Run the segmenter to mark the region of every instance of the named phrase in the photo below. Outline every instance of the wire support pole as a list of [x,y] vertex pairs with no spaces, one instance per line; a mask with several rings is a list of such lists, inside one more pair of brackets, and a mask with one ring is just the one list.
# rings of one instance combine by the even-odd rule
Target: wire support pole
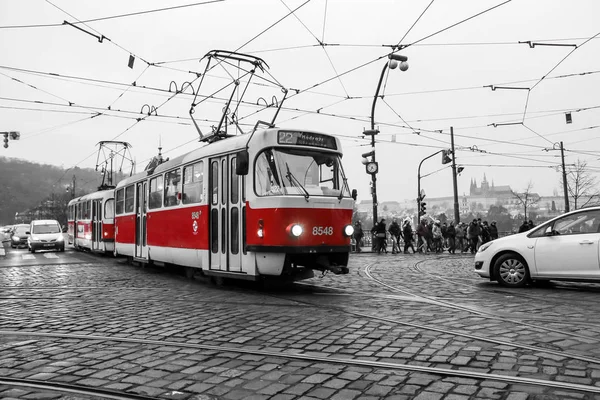
[[460,222],[460,218],[458,196],[457,181],[456,160],[456,156],[454,142],[454,136],[453,127],[450,127],[451,148],[452,156],[452,161],[453,185],[454,209],[454,219],[456,226]]
[[561,154],[562,168],[563,184],[564,196],[565,208],[565,212],[569,212],[570,210],[568,193],[567,184],[567,180],[565,164],[563,143],[561,140],[560,145]]

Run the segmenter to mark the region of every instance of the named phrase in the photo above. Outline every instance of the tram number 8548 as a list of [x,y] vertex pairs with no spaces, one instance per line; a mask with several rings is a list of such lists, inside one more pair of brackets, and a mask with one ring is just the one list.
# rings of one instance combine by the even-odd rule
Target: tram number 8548
[[313,236],[328,235],[333,235],[333,227],[330,226],[328,227],[315,226],[314,228],[313,226],[312,232]]

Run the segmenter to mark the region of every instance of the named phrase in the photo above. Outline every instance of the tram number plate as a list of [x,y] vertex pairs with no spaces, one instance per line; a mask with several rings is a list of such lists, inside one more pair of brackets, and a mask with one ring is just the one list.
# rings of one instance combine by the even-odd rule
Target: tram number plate
[[328,235],[333,235],[333,227],[329,226],[330,227],[315,226],[312,230],[312,234],[315,236]]

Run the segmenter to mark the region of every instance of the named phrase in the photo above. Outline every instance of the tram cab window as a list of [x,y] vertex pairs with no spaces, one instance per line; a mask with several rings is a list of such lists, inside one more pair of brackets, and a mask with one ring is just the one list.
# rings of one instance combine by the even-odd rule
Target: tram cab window
[[104,207],[104,218],[109,219],[115,218],[114,217],[114,199],[110,199],[106,201]]
[[183,173],[183,189],[182,187],[183,204],[188,204],[199,203],[203,201],[203,161],[185,167]]
[[161,175],[150,180],[149,208],[152,209],[160,208],[162,205],[162,195],[164,187],[163,186],[163,176]]
[[131,185],[125,188],[125,194],[124,209],[125,213],[129,213],[134,211],[134,185]]
[[123,214],[124,210],[124,189],[122,188],[116,191],[115,204],[115,211],[117,215]]
[[181,173],[179,169],[178,169],[165,173],[164,203],[165,207],[175,206],[180,204],[181,196]]
[[258,196],[287,195],[337,197],[351,197],[346,181],[339,154],[309,150],[286,148],[277,148],[275,149],[268,149],[259,154],[255,162],[255,191]]

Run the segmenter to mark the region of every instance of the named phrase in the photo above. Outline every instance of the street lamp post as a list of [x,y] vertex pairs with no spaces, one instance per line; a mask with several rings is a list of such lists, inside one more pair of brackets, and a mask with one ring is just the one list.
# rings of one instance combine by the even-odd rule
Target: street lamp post
[[379,94],[384,76],[387,68],[394,69],[399,65],[401,71],[406,71],[408,68],[407,57],[399,54],[388,54],[389,59],[383,67],[372,104],[371,117],[371,129],[362,133],[371,136],[371,144],[372,150],[371,155],[372,159],[369,164],[374,165],[374,168],[370,168],[367,163],[367,172],[371,174],[372,184],[373,217],[373,224],[375,225],[378,220],[377,209],[378,205],[377,194],[377,179],[376,175],[378,171],[375,154],[375,135],[379,133],[379,131],[375,129],[375,122],[374,117],[376,104]]

